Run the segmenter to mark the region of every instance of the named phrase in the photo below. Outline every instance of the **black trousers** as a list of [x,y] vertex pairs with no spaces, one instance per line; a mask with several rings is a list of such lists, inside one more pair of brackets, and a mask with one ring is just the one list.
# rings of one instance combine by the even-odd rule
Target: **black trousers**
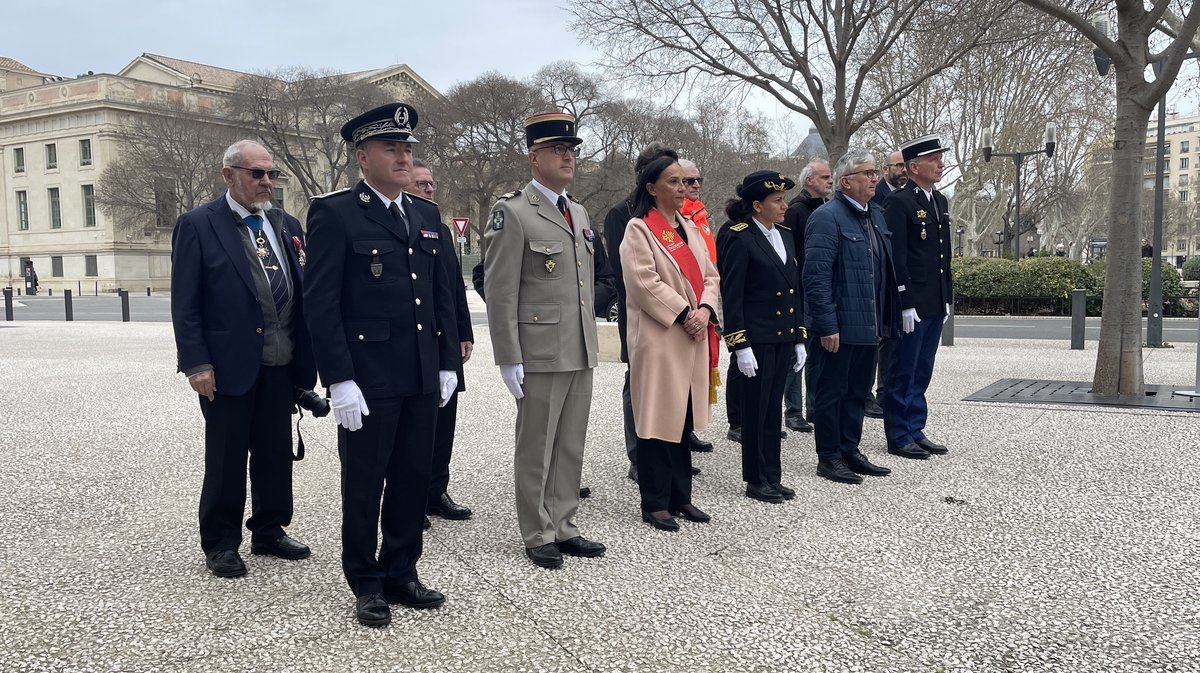
[[745,378],[737,367],[736,358],[731,355],[730,362],[726,378],[726,389],[725,396],[726,400],[727,418],[730,428],[741,428],[742,424],[743,385]]
[[885,393],[887,389],[887,381],[888,369],[893,358],[897,343],[900,340],[896,338],[884,338],[879,341],[877,359],[877,372],[875,392],[875,400],[882,407]]
[[438,408],[432,458],[431,478],[428,493],[428,504],[438,504],[441,495],[447,492],[449,479],[450,465],[456,429],[457,405],[459,394],[455,391],[445,406]]
[[819,460],[839,459],[844,455],[858,450],[861,439],[866,399],[870,394],[876,367],[877,345],[840,345],[837,353],[830,353],[818,344],[812,352],[819,362],[813,388],[815,399],[813,412],[814,437]]
[[633,416],[630,386],[630,373],[627,365],[622,393],[623,427],[626,453],[630,463],[636,466],[638,462],[638,443]]
[[199,397],[200,408],[205,419],[205,471],[199,505],[199,524],[202,550],[206,553],[238,549],[242,540],[241,526],[245,508],[248,457],[251,489],[251,516],[246,525],[255,541],[269,541],[282,537],[293,516],[292,483],[292,456],[290,424],[293,400],[289,366],[261,366],[255,384],[243,395],[227,395],[217,392],[212,402],[203,396]]
[[[370,414],[363,417],[363,427],[354,433],[338,427],[338,444],[341,467],[343,570],[348,583],[356,596],[387,592],[401,584],[417,580],[416,564],[422,553],[422,529],[429,487],[438,397],[436,393],[396,398],[367,399]],[[382,530],[382,545],[376,558],[376,543]]]
[[794,355],[794,343],[751,344],[751,347],[758,365],[757,374],[752,378],[742,377],[742,466],[743,480],[749,483],[780,483],[782,479],[780,456],[781,451],[782,399],[786,374]]
[[676,510],[691,502],[692,477],[690,448],[683,441],[693,430],[692,400],[689,396],[682,435],[679,442],[671,442],[655,439],[637,438],[639,460],[638,467],[638,481],[642,510],[648,512]]

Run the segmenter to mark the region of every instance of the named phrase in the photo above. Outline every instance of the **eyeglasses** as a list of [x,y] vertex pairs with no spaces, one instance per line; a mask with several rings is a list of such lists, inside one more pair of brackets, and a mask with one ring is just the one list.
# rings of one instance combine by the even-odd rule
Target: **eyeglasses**
[[230,166],[230,167],[248,172],[254,180],[261,180],[264,176],[273,180],[277,179],[282,175],[282,171],[277,169],[254,169],[237,166]]
[[861,174],[878,179],[882,173],[877,169],[867,169],[863,170],[847,173],[841,177],[848,177]]
[[573,156],[578,157],[580,154],[580,150],[579,146],[571,146],[563,144],[554,145],[537,148],[539,150],[545,149],[553,151],[556,155],[561,157],[569,153]]
[[415,182],[415,184],[418,188],[425,189],[436,189],[436,182],[429,180],[420,180]]
[[704,177],[687,177],[683,179],[684,184],[691,186],[692,185],[702,185],[704,181]]

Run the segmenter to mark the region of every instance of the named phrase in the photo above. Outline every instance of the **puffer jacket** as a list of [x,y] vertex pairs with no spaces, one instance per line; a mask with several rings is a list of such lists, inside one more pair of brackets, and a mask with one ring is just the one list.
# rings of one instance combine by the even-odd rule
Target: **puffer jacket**
[[877,343],[876,317],[876,297],[870,244],[864,231],[863,221],[867,216],[883,242],[885,279],[883,285],[882,336],[895,336],[898,300],[891,251],[891,234],[886,226],[881,208],[871,203],[867,214],[857,210],[840,192],[832,200],[816,209],[808,220],[805,235],[806,256],[803,271],[803,283],[808,317],[814,338],[840,334],[840,343],[851,345],[873,345]]

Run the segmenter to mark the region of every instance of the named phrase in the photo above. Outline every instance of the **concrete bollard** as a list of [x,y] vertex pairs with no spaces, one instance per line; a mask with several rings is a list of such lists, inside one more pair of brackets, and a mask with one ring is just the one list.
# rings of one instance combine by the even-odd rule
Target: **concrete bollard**
[[1071,350],[1084,350],[1086,331],[1086,289],[1074,289],[1071,294]]
[[5,313],[5,321],[14,321],[13,304],[13,287],[3,287],[3,293]]
[[125,289],[121,288],[118,292],[121,302],[122,322],[130,322],[129,295]]
[[63,291],[65,312],[65,321],[73,321],[73,308],[72,291],[68,289]]
[[151,287],[146,287],[146,296],[152,296],[151,293]]

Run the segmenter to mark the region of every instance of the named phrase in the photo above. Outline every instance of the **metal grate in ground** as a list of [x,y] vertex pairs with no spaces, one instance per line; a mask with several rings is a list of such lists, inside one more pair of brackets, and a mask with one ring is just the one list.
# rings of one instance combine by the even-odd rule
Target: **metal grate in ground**
[[1001,402],[1039,404],[1082,404],[1112,406],[1128,408],[1146,408],[1158,410],[1200,412],[1200,399],[1174,394],[1175,390],[1190,390],[1192,386],[1184,385],[1169,386],[1159,385],[1146,385],[1146,394],[1141,397],[1125,395],[1100,395],[1091,393],[1091,382],[1079,382],[1021,379],[1002,379],[964,398],[965,401]]

